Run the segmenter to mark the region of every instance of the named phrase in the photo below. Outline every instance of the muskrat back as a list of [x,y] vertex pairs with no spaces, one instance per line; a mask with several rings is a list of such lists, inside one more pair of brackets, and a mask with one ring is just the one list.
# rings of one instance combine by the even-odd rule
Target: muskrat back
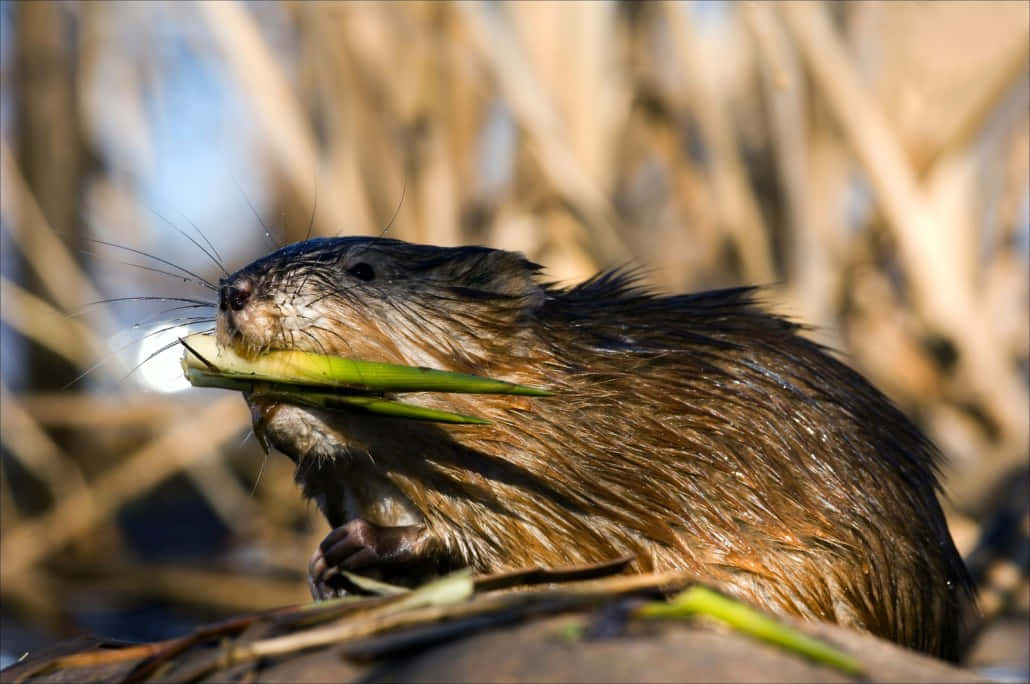
[[311,570],[317,596],[338,591],[339,567],[411,578],[463,565],[490,572],[523,566],[599,562],[632,553],[634,571],[682,569],[771,611],[853,626],[929,653],[955,659],[971,585],[936,499],[938,452],[909,420],[862,377],[798,334],[799,326],[760,310],[749,287],[670,297],[645,290],[623,271],[603,274],[570,289],[542,282],[538,267],[517,254],[478,247],[444,248],[371,238],[314,239],[276,251],[222,280],[217,324],[219,343],[245,353],[287,348],[478,374],[551,390],[552,397],[415,394],[404,401],[488,418],[491,425],[439,425],[353,412],[326,412],[249,397],[257,435],[298,462],[297,479],[336,528],[316,552]]

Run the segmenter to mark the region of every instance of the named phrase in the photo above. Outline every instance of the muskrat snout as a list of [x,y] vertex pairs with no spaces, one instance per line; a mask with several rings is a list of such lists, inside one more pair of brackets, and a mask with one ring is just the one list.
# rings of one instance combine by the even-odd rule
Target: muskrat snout
[[246,353],[258,349],[267,343],[263,331],[267,330],[267,315],[263,315],[256,292],[257,286],[253,278],[239,273],[220,280],[218,294],[218,313],[216,317],[216,335],[220,346],[231,346],[239,352]]
[[230,309],[234,311],[240,311],[252,294],[253,286],[251,282],[246,279],[242,279],[230,284],[222,281],[219,293],[219,310],[225,312]]

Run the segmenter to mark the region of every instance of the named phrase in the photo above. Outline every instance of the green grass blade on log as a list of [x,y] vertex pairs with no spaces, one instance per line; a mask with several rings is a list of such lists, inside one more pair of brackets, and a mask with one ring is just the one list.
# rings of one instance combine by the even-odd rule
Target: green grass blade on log
[[364,361],[298,351],[271,351],[249,359],[243,358],[230,349],[218,347],[213,336],[206,334],[195,334],[186,338],[185,366],[219,372],[226,375],[258,381],[352,389],[371,392],[442,392],[550,396],[545,390],[478,376],[424,368]]
[[720,620],[736,630],[775,644],[790,651],[798,653],[820,663],[828,665],[849,674],[862,674],[861,666],[854,658],[829,644],[779,622],[742,602],[722,595],[704,586],[694,585],[666,602],[652,602],[639,607],[636,612],[637,617],[654,618],[680,618],[702,615]]

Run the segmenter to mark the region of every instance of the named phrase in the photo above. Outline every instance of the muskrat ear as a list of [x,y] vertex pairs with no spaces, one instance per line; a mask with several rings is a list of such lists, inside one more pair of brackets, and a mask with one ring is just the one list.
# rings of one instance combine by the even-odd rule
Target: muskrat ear
[[450,278],[453,287],[468,295],[528,298],[535,301],[544,297],[544,288],[535,280],[542,267],[526,259],[521,253],[483,248],[464,247],[455,249],[454,258],[439,263],[440,274]]

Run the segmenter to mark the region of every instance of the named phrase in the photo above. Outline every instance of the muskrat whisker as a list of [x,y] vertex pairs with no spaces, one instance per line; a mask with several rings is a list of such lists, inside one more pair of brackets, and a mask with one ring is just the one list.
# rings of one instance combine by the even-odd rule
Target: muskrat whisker
[[319,303],[332,296],[337,296],[340,294],[336,291],[332,291],[314,298],[304,305],[308,307],[311,307]]
[[264,236],[277,250],[284,246],[273,238],[267,225],[266,225],[240,184],[234,173],[230,174],[237,189],[247,204],[251,212],[264,230]]
[[291,345],[291,348],[296,348],[295,341],[292,329],[287,331],[282,316],[276,318],[275,324],[278,326],[279,331],[278,338],[285,342],[287,335],[288,331]]
[[[379,235],[380,239],[386,236],[397,218],[406,196],[406,189],[408,181],[408,175],[405,173],[403,181],[401,195],[391,217]],[[370,243],[358,248],[353,256],[355,259],[371,248],[372,243]]]
[[[402,192],[393,214],[379,236],[381,238],[385,236],[392,227],[396,219],[403,204],[406,194],[406,190],[408,179],[407,174],[405,174],[402,186]],[[369,249],[367,245],[365,249]]]
[[[120,379],[120,383],[126,380],[141,367],[161,353],[173,348],[181,343],[181,339],[177,339],[162,346],[150,354],[144,359],[137,364],[124,376]],[[213,327],[212,329],[202,332],[213,332]]]
[[310,328],[321,331],[332,335],[339,339],[348,349],[351,349],[351,346],[348,340],[342,335],[338,332],[330,329],[323,326],[314,325]]
[[268,343],[262,344],[260,347],[247,340],[241,331],[237,331],[236,336],[244,350],[249,353],[255,353],[259,354],[267,351],[270,346]]
[[[184,322],[180,322],[175,325],[171,325],[148,333],[138,338],[133,339],[106,354],[98,361],[86,369],[62,387],[62,391],[66,391],[93,372],[107,363],[114,357],[130,347],[134,346],[151,337],[182,326]],[[198,317],[195,321],[185,323],[186,326],[207,322],[213,322],[213,318],[205,317]],[[118,382],[123,382],[140,366],[164,349],[149,356]],[[213,332],[214,328],[211,328],[204,332]]]
[[192,346],[182,337],[178,337],[178,342],[187,350],[197,358],[210,370],[214,372],[220,372],[217,366],[209,361]]
[[[301,333],[309,337],[321,351],[324,356],[332,356],[329,352],[318,338],[306,330],[300,330]],[[327,366],[329,365],[327,360]],[[359,373],[360,376],[360,370]]]
[[187,216],[181,211],[181,210],[177,210],[182,217],[190,224],[211,251],[214,257],[212,260],[220,269],[225,275],[229,275],[224,265],[224,260],[219,252],[199,227]]
[[[164,222],[170,227],[188,240],[195,246],[217,266],[225,276],[229,275],[220,260],[215,258],[213,254],[183,230],[169,220],[152,207],[147,208],[156,216]],[[202,232],[184,215],[182,216],[193,225],[194,229],[203,236]]]
[[322,355],[328,356],[330,355],[326,348],[318,338],[306,330],[300,330],[300,332],[310,338],[320,350]]
[[132,297],[119,297],[100,300],[87,303],[78,311],[67,314],[68,317],[75,317],[83,315],[87,308],[98,305],[129,301],[161,301],[182,302],[195,305],[199,307],[214,307],[213,302],[190,298],[174,297],[146,296],[136,296]]
[[166,319],[168,323],[173,323],[177,326],[182,326],[186,327],[204,324],[215,324],[215,319],[208,316],[183,316],[174,318]]
[[93,238],[86,238],[91,242],[130,252],[153,260],[164,264],[176,270],[191,276],[201,282],[205,283],[212,289],[217,289],[215,285],[198,274],[167,260],[137,249],[111,242]]
[[117,259],[109,259],[89,250],[78,250],[83,254],[107,261],[127,266],[168,276],[186,282],[193,283],[201,287],[207,288],[213,291],[217,291],[216,287],[206,281],[202,282],[175,272]]
[[[262,477],[263,473],[268,460],[268,451],[263,448],[264,455],[259,470],[259,472],[253,484],[250,494],[251,498],[254,498],[257,489]],[[252,427],[245,435],[239,443],[238,448],[242,448],[251,437],[256,435]]]
[[[162,323],[173,323],[177,326],[182,325],[194,325],[202,323],[214,323],[215,319],[211,316],[176,316],[178,317],[160,319]],[[133,324],[132,328],[138,328],[146,321],[142,321],[137,323]],[[153,332],[148,334],[153,334]]]
[[309,223],[305,237],[305,241],[310,239],[312,231],[317,208],[318,193],[317,172],[316,174],[316,181],[314,186],[313,205],[311,214],[309,218]]
[[[188,317],[181,317],[170,319],[162,318],[167,314],[174,311],[181,311],[191,309],[208,308],[196,304],[192,304],[166,308],[148,315],[131,325],[133,329],[140,327],[144,324],[156,320],[168,320],[177,321],[186,320]],[[193,317],[198,321],[203,320],[209,320],[213,322],[214,318],[210,316],[203,317],[197,316]]]
[[[297,296],[304,290],[312,276],[316,276],[318,280],[329,289],[328,295],[334,294],[339,286],[319,274],[320,269],[325,265],[322,260],[310,260],[312,261],[302,263],[303,268],[304,278],[294,290],[291,295],[290,304],[292,307]],[[321,297],[308,305],[308,306],[322,299]],[[291,277],[296,277],[296,269]]]
[[292,306],[294,303],[296,298],[300,293],[306,285],[310,275],[309,271],[299,285],[295,288],[291,294],[290,305]]
[[[293,329],[289,330],[289,335],[291,344],[291,348],[296,348],[296,344],[295,333]],[[285,331],[284,327],[281,322],[279,327]]]
[[[168,319],[169,323],[176,323],[156,330],[153,330],[119,348],[117,351],[121,351],[133,344],[137,344],[148,338],[183,326],[196,325],[202,323],[213,323],[215,319],[208,317],[178,317],[180,318]],[[212,328],[203,332],[212,332]]]
[[87,368],[62,387],[62,391],[67,391],[74,385],[94,371],[106,364],[120,350],[110,352],[101,359]]

